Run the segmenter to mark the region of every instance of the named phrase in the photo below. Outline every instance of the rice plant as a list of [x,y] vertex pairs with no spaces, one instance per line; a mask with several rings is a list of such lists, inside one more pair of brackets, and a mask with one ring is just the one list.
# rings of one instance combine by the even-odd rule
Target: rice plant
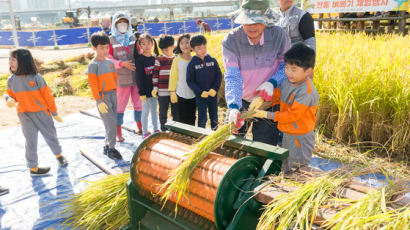
[[130,173],[121,173],[123,174],[109,175],[97,181],[91,183],[86,189],[75,195],[65,202],[66,209],[63,213],[71,216],[62,224],[68,226],[69,226],[75,229],[102,229],[107,230],[120,229],[129,223],[126,183],[130,178]]

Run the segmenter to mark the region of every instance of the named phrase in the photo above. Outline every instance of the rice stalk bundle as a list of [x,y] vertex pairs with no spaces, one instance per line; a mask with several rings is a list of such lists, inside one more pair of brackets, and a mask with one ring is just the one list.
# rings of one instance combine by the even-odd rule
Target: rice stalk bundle
[[64,213],[71,216],[62,224],[75,229],[100,229],[109,230],[120,229],[129,223],[128,208],[126,188],[126,183],[130,177],[130,173],[121,173],[123,174],[109,175],[88,185],[86,189],[79,193],[72,196],[65,204],[67,207]]
[[338,169],[323,176],[314,179],[295,190],[286,194],[279,195],[271,202],[265,206],[265,209],[259,220],[257,227],[258,230],[287,229],[311,229],[316,213],[318,213],[319,209],[333,194],[337,194],[339,189],[353,177],[364,173],[369,169],[356,170],[342,169]]
[[[189,188],[190,183],[193,172],[198,164],[212,151],[222,145],[235,129],[234,123],[230,123],[222,126],[218,128],[215,132],[205,137],[199,142],[194,145],[192,150],[184,156],[185,160],[180,164],[178,168],[170,171],[169,179],[160,186],[160,191],[165,191],[161,198],[162,203],[165,205],[170,196],[174,193],[177,195],[175,210],[175,215],[177,212],[177,205],[182,197],[185,196]],[[241,118],[244,119],[252,117],[253,111],[248,111],[241,114]]]
[[408,192],[408,188],[404,188],[403,185],[407,186],[408,181],[399,180],[378,190],[372,191],[362,199],[355,202],[351,201],[353,204],[337,213],[327,220],[322,226],[334,230],[353,229],[351,230],[368,229],[408,229],[410,221],[410,206],[405,207],[401,210],[396,210],[386,205],[388,205],[392,197],[396,195]]

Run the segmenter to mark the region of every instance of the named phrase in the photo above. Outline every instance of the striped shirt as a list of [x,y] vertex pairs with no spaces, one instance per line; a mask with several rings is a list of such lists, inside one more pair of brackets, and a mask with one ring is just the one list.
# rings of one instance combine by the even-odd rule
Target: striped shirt
[[172,63],[175,57],[176,56],[168,57],[164,55],[160,55],[162,56],[157,57],[155,61],[155,65],[152,78],[154,89],[158,90],[158,96],[170,96],[170,92],[168,91],[169,83],[169,78],[171,70]]

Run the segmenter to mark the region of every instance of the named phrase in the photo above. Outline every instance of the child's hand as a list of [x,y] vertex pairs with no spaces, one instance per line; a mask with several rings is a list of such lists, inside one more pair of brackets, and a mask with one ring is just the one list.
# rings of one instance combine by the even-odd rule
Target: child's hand
[[152,95],[152,97],[156,98],[157,96],[157,89],[153,89],[151,93]]
[[267,117],[268,112],[267,111],[259,110],[255,110],[255,112],[253,116],[257,118],[261,118],[266,119]]
[[16,103],[14,99],[12,98],[10,98],[10,99],[6,101],[7,106],[10,108],[17,106],[16,105]]
[[62,118],[58,115],[53,115],[55,116],[52,116],[54,120],[58,121],[59,122],[63,122]]
[[177,103],[178,102],[178,98],[176,93],[175,92],[171,92],[170,99],[172,104],[173,103]]
[[99,112],[103,114],[108,113],[108,107],[104,102],[100,102],[97,106],[97,107],[99,111]]
[[140,99],[144,102],[146,101],[146,97],[147,96],[143,95],[139,97],[141,98]]
[[8,95],[6,94],[4,94],[4,97],[6,101],[6,105],[11,108],[11,107],[15,107],[16,105],[16,103],[14,99]]
[[136,71],[134,70],[136,69],[134,64],[130,61],[123,61],[121,65],[123,66],[121,67],[124,67],[132,71]]
[[207,92],[209,92],[209,96],[214,97],[215,97],[217,92],[213,89],[211,89]]
[[203,91],[201,95],[202,98],[208,98],[209,94],[207,91]]
[[259,109],[262,105],[264,102],[263,98],[261,97],[255,97],[257,98],[253,99],[250,105],[248,110],[250,111],[252,110]]

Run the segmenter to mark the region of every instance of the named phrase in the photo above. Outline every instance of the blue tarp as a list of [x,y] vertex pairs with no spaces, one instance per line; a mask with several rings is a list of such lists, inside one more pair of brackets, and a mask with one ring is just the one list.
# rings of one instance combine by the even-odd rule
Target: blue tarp
[[219,26],[219,30],[227,30],[232,29],[231,19],[225,18],[219,18],[218,20]]
[[189,21],[185,21],[185,32],[188,33],[195,33],[199,32],[199,28],[196,23],[196,20],[187,20]]
[[[39,164],[43,166],[51,166],[51,176],[43,177],[31,177],[27,168],[24,153],[25,140],[20,127],[13,127],[0,131],[0,185],[10,189],[10,193],[0,197],[0,229],[4,230],[19,229],[62,229],[59,225],[67,218],[59,213],[63,210],[62,201],[74,193],[78,193],[84,189],[87,183],[83,181],[95,181],[106,175],[86,159],[80,155],[80,149],[84,150],[106,165],[112,168],[118,168],[128,172],[133,153],[141,142],[142,138],[124,130],[125,142],[116,146],[122,154],[124,160],[113,161],[102,154],[104,142],[104,128],[101,120],[80,114],[72,114],[64,118],[64,123],[55,123],[59,139],[63,149],[63,154],[67,157],[69,164],[67,168],[59,167],[53,155],[40,135],[38,147],[39,159]],[[311,161],[311,165],[326,171],[342,166],[340,164],[319,158],[314,157]],[[367,175],[359,179],[372,185],[381,185],[381,181],[385,179],[383,175]],[[126,111],[125,120],[127,125],[135,127],[132,111]],[[89,111],[97,115],[96,108]]]
[[12,37],[12,32],[8,31],[0,31],[0,45],[14,45],[13,36]]
[[52,29],[47,31],[39,31],[35,32],[36,41],[36,45],[39,46],[53,46],[54,44],[54,37]]
[[71,29],[55,30],[57,42],[58,45],[70,45],[75,44],[88,43],[88,38],[87,29],[85,28],[79,28],[77,29]]
[[153,36],[158,36],[165,33],[165,24],[163,23],[146,23],[145,26],[145,32],[148,33]]
[[170,23],[165,23],[166,29],[166,34],[173,35],[179,34],[183,34],[184,32],[184,22],[168,22]]
[[34,46],[33,33],[34,32],[24,32],[19,31],[17,34],[19,40],[19,44],[22,46]]

